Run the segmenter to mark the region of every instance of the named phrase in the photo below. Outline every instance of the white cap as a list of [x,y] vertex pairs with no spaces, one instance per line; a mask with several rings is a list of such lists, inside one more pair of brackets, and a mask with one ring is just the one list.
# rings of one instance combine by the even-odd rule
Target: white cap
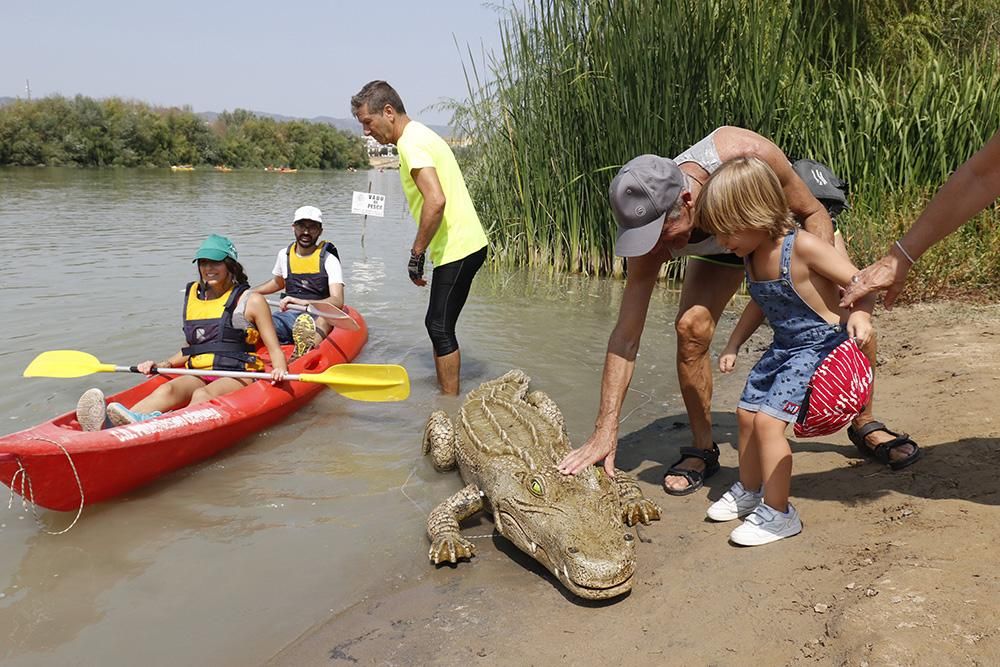
[[322,224],[322,213],[320,209],[314,206],[300,206],[294,213],[293,223],[302,220],[310,220]]

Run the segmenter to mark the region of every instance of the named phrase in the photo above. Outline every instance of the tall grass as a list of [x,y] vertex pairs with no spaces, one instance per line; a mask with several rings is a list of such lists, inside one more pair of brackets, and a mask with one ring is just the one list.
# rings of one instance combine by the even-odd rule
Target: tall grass
[[740,125],[770,137],[790,155],[813,157],[826,162],[853,183],[856,199],[852,225],[879,225],[867,204],[899,190],[909,193],[904,209],[938,184],[1000,127],[1000,63],[995,50],[954,63],[934,58],[913,75],[911,69],[855,68],[852,49],[857,36],[844,29],[833,9],[843,4],[859,10],[855,0],[817,4],[800,0],[783,3],[764,0],[529,0],[521,10],[507,9],[500,22],[501,48],[479,67],[470,56],[466,69],[470,97],[455,119],[474,141],[468,176],[482,219],[489,225],[498,263],[595,274],[618,273],[622,266],[613,257],[613,224],[606,199],[609,182],[622,163],[643,152],[674,156],[719,125]]

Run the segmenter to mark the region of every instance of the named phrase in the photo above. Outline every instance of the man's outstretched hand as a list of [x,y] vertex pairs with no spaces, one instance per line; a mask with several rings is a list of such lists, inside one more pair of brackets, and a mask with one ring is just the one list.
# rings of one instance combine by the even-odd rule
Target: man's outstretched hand
[[557,466],[560,472],[566,475],[573,475],[603,460],[605,472],[611,477],[615,477],[615,456],[617,444],[617,434],[597,431],[579,448],[572,450]]

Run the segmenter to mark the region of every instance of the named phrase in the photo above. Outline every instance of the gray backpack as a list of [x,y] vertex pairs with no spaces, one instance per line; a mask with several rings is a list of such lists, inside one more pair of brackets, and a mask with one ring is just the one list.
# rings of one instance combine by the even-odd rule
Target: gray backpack
[[799,159],[792,162],[792,167],[795,172],[805,183],[811,192],[824,206],[829,212],[831,219],[835,219],[844,210],[850,208],[848,202],[849,186],[847,182],[834,174],[830,168],[824,164],[810,159]]

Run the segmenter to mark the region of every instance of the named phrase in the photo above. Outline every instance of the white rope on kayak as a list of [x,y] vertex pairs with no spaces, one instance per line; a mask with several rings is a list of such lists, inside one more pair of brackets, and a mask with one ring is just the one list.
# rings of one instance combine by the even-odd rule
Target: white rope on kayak
[[68,460],[80,493],[80,504],[75,517],[70,525],[64,529],[56,532],[50,531],[40,520],[37,513],[37,505],[34,501],[33,489],[30,477],[23,465],[20,456],[15,455],[18,467],[11,479],[8,506],[8,510],[12,509],[16,484],[20,475],[20,488],[18,492],[21,496],[21,502],[23,511],[27,512],[29,507],[36,523],[43,531],[50,535],[61,535],[72,529],[77,523],[82,514],[84,503],[84,494],[81,480],[71,456],[63,446],[52,440],[42,437],[34,436],[29,439],[47,442],[55,446],[61,450]]

